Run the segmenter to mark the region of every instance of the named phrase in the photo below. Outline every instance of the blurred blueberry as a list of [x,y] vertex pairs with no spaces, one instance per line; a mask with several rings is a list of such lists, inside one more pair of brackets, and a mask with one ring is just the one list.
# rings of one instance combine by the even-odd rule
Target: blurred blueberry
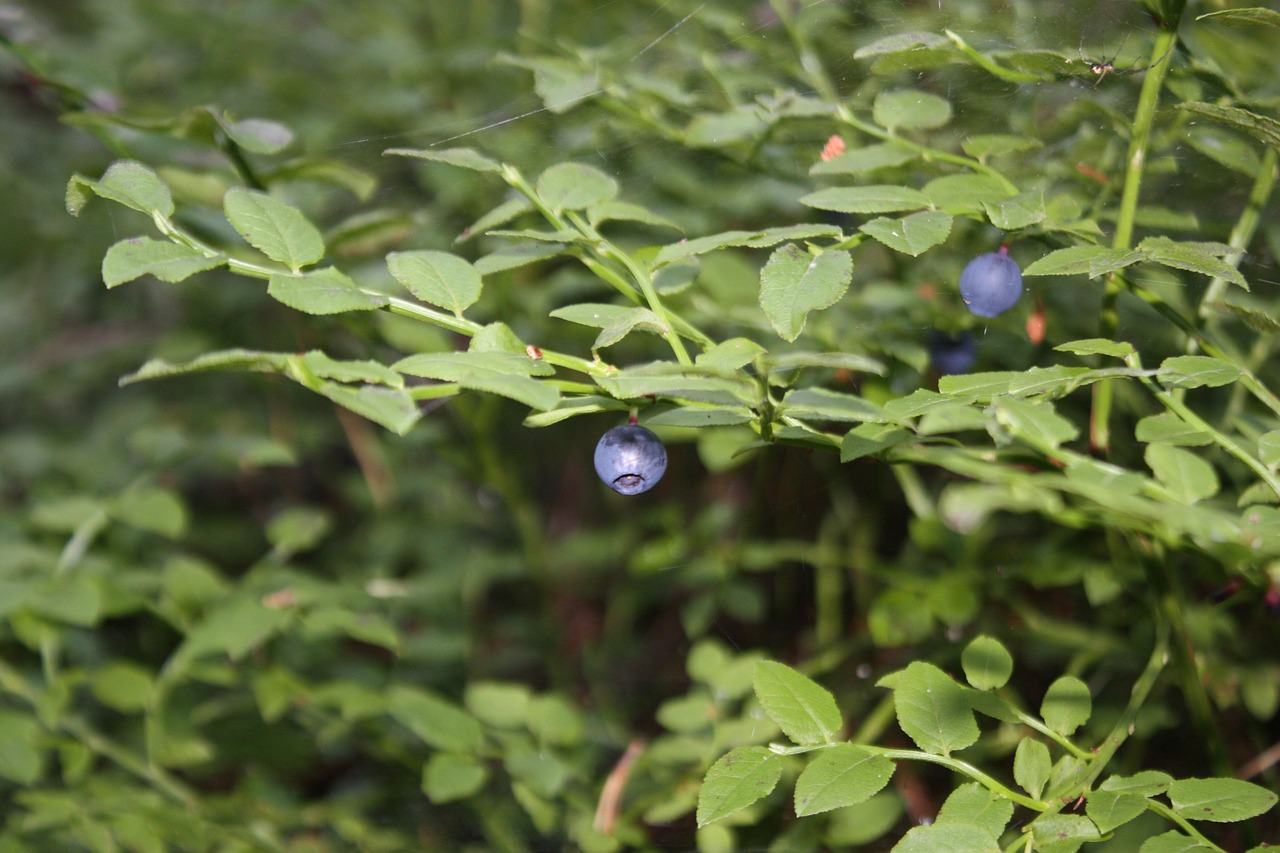
[[977,341],[968,330],[955,335],[950,335],[937,330],[931,330],[927,338],[927,345],[931,364],[939,375],[963,374],[969,372],[977,361]]
[[1022,291],[1022,277],[1019,267],[1007,254],[1004,248],[998,253],[987,253],[974,258],[964,269],[960,277],[959,287],[962,298],[973,314],[984,317],[994,317],[1013,307],[1020,298]]
[[612,428],[603,435],[597,445],[594,455],[594,465],[599,477],[614,490],[625,495],[639,494],[653,487],[663,476],[667,463],[667,455],[664,446],[654,433],[643,427],[633,424]]

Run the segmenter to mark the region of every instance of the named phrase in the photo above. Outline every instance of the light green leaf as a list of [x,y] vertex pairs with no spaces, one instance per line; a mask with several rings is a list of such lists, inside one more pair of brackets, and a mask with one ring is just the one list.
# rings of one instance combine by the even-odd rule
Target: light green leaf
[[1051,403],[1046,401],[1034,402],[1019,398],[1003,397],[997,399],[994,404],[997,420],[1018,437],[1055,447],[1076,437],[1079,431],[1072,423],[1056,413]]
[[878,685],[893,688],[896,713],[901,728],[923,751],[935,754],[948,755],[955,750],[962,749],[976,742],[980,734],[971,705],[964,689],[941,670],[931,664],[915,661],[906,668],[881,679]]
[[663,246],[654,259],[655,268],[686,257],[700,255],[733,245],[741,245],[742,241],[762,233],[758,231],[746,231],[736,230],[686,240]]
[[1119,793],[1103,790],[1097,790],[1088,794],[1086,805],[1086,814],[1095,825],[1100,833],[1105,834],[1143,814],[1147,808],[1147,799],[1140,795],[1128,793]]
[[821,388],[806,388],[789,391],[784,398],[782,405],[783,413],[792,417],[841,422],[882,422],[886,419],[879,407],[862,398]]
[[324,315],[355,311],[372,310],[387,304],[387,298],[378,294],[364,292],[345,274],[333,267],[326,268],[295,275],[281,273],[269,277],[268,294],[289,307],[307,314]]
[[735,409],[703,406],[684,406],[655,414],[642,418],[642,424],[646,426],[665,426],[685,428],[701,428],[717,426],[730,426],[748,423],[754,419],[754,415],[746,408]]
[[368,360],[334,360],[320,350],[311,350],[299,356],[293,356],[312,376],[348,383],[361,382],[384,385],[393,388],[402,388],[404,384],[402,376],[379,362]]
[[642,307],[635,307],[628,310],[615,321],[602,329],[591,347],[593,351],[616,344],[632,332],[638,330],[660,335],[665,334],[669,329],[652,310]]
[[922,49],[947,47],[949,42],[943,37],[931,32],[908,32],[883,37],[856,50],[853,55],[855,59],[860,59],[888,55],[905,52],[916,52]]
[[482,789],[488,777],[487,766],[473,756],[442,752],[434,754],[424,767],[421,788],[433,804],[441,804],[471,797]]
[[980,827],[964,824],[918,826],[911,829],[892,849],[891,853],[1000,853],[1000,847],[997,839]]
[[1019,742],[1015,755],[1013,772],[1015,781],[1034,798],[1039,799],[1049,778],[1051,770],[1051,757],[1047,746],[1040,742],[1031,738],[1025,738]]
[[1088,720],[1091,714],[1091,697],[1087,685],[1079,679],[1072,676],[1062,676],[1053,682],[1047,691],[1041,706],[1041,715],[1045,723],[1054,731],[1064,735],[1070,735]]
[[984,134],[966,137],[961,144],[962,149],[971,156],[984,161],[989,158],[1016,154],[1042,147],[1043,143],[1036,138],[999,134]]
[[1190,425],[1172,413],[1163,413],[1142,418],[1136,425],[1135,436],[1138,441],[1146,443],[1159,443],[1180,446],[1203,446],[1213,443],[1213,436]]
[[172,490],[150,486],[132,486],[119,493],[109,506],[109,512],[112,517],[126,524],[170,538],[178,538],[185,532],[188,520],[185,504]]
[[873,106],[873,118],[876,123],[888,129],[935,129],[945,125],[951,120],[952,110],[950,102],[934,94],[914,89],[906,89],[885,92],[876,97]]
[[847,352],[823,352],[789,351],[770,356],[768,361],[774,373],[791,369],[807,367],[870,373],[883,376],[887,372],[885,367],[881,362],[863,355]]
[[390,149],[384,152],[384,156],[401,156],[429,160],[479,172],[501,172],[501,164],[481,154],[471,148],[461,147],[444,149],[406,149],[402,148]]
[[900,219],[877,218],[863,225],[859,229],[890,248],[914,257],[946,240],[950,233],[953,221],[951,214],[941,211],[921,211]]
[[89,199],[87,191],[146,214],[158,214],[166,218],[174,214],[174,205],[169,189],[152,170],[138,162],[123,160],[111,164],[98,182],[78,175],[71,177],[67,188],[66,199],[67,211],[77,216]]
[[136,237],[117,242],[108,249],[102,264],[102,274],[105,285],[110,288],[148,274],[167,282],[178,282],[198,272],[220,266],[226,262],[226,256],[219,254],[210,257],[199,251],[180,244],[143,237]]
[[884,213],[916,210],[930,206],[928,198],[918,190],[894,185],[873,185],[861,187],[842,187],[823,189],[799,198],[801,204],[819,209],[848,213]]
[[387,709],[389,714],[427,744],[443,751],[461,753],[475,753],[483,746],[484,740],[480,725],[475,718],[453,704],[424,689],[402,685],[394,685],[387,694]]
[[698,796],[697,825],[702,827],[749,806],[770,793],[776,785],[781,775],[781,762],[778,756],[760,746],[747,746],[734,749],[714,763],[705,776]]
[[822,237],[839,238],[843,233],[839,226],[818,224],[801,224],[768,228],[729,244],[751,248],[765,248],[789,241],[809,240]]
[[264,193],[240,188],[234,188],[228,191],[224,199],[224,212],[231,225],[251,245],[273,260],[287,265],[296,272],[303,266],[313,264],[323,257],[325,250],[323,239],[317,228],[298,210]]
[[288,610],[267,608],[257,597],[239,597],[224,603],[210,612],[191,630],[174,657],[186,664],[199,656],[216,653],[224,654],[233,660],[238,660],[264,642],[286,623],[290,615]]
[[478,681],[467,686],[464,702],[468,710],[484,723],[499,728],[523,728],[527,721],[529,705],[532,698],[531,691],[526,685],[512,682]]
[[1258,458],[1265,464],[1272,467],[1280,465],[1280,430],[1265,433],[1257,438]]
[[579,415],[606,412],[622,412],[629,411],[628,405],[611,397],[595,395],[578,397],[562,398],[555,408],[548,411],[530,413],[523,422],[526,427],[537,428],[550,426]]
[[1171,831],[1152,837],[1145,841],[1139,849],[1139,853],[1198,853],[1202,851],[1210,851],[1214,849],[1205,846],[1188,836],[1176,831]]
[[534,209],[532,203],[523,197],[513,197],[503,202],[483,215],[468,227],[456,238],[454,242],[463,242],[477,235],[486,233],[491,229],[504,225],[521,215]]
[[291,356],[284,353],[272,353],[239,349],[233,349],[205,354],[189,361],[174,364],[163,359],[151,359],[136,371],[122,378],[118,383],[123,386],[146,380],[216,370],[239,370],[257,372],[281,372],[287,367]]
[[803,817],[864,802],[887,785],[896,768],[893,762],[882,756],[870,754],[850,744],[839,744],[818,754],[805,768],[797,779],[795,787],[795,809],[797,816]]
[[943,176],[930,181],[922,190],[931,205],[954,213],[983,213],[987,205],[995,205],[1016,193],[1004,184],[986,175],[963,173]]
[[1122,359],[1130,355],[1134,352],[1133,346],[1127,342],[1098,338],[1073,341],[1056,346],[1054,350],[1082,355],[1104,355]]
[[1004,686],[1012,675],[1013,667],[1013,658],[1004,645],[994,638],[984,635],[980,635],[970,642],[965,648],[962,654],[962,666],[969,684],[980,690],[994,690]]
[[476,302],[481,294],[482,280],[474,266],[464,259],[446,252],[424,250],[392,253],[387,256],[387,266],[392,275],[418,299],[453,312],[460,318],[464,310]]
[[724,112],[705,112],[696,114],[684,130],[684,142],[688,147],[720,148],[757,139],[768,129],[769,124],[759,107],[752,105],[742,105]]
[[1059,814],[1037,820],[1032,823],[1032,832],[1038,853],[1075,853],[1084,843],[1100,840],[1100,832],[1086,816]]
[[1196,21],[1209,19],[1219,22],[1233,25],[1254,26],[1280,27],[1280,12],[1270,9],[1258,7],[1228,9],[1204,14],[1197,16]]
[[895,426],[875,423],[864,423],[846,433],[841,442],[841,462],[849,462],[915,439],[915,435],[909,431]]
[[554,211],[583,209],[612,199],[617,195],[618,186],[615,180],[596,168],[576,163],[558,163],[545,170],[537,180],[536,190],[544,203]]
[[627,368],[608,376],[597,376],[594,381],[610,395],[618,399],[632,399],[649,396],[670,397],[718,405],[730,406],[740,403],[754,403],[753,386],[746,380],[695,367],[689,368],[670,362],[656,362],[650,364]]
[[1243,109],[1201,102],[1184,102],[1177,104],[1178,108],[1205,117],[1245,132],[1268,146],[1280,147],[1280,121]]
[[480,275],[485,276],[527,265],[549,257],[557,256],[566,248],[564,244],[554,243],[525,242],[516,245],[504,247],[478,259],[473,266]]
[[794,342],[803,329],[809,312],[831,307],[844,295],[852,279],[852,256],[847,251],[829,250],[815,256],[792,243],[775,250],[761,272],[759,302],[773,328],[785,340]]
[[471,389],[505,396],[540,410],[549,411],[559,403],[560,396],[556,387],[534,380],[529,374],[540,367],[526,356],[511,353],[489,352],[457,352],[453,353],[430,353],[411,356],[392,365],[392,369],[405,374],[430,378],[445,382],[454,382]]
[[294,137],[292,132],[287,126],[271,120],[256,118],[250,118],[232,122],[224,120],[219,122],[231,140],[246,150],[255,153],[269,155],[279,153],[291,143]]
[[716,344],[698,355],[694,361],[697,366],[712,370],[735,370],[750,363],[758,356],[766,352],[765,348],[755,342],[745,338],[732,338]]
[[1218,478],[1212,466],[1193,453],[1168,444],[1149,444],[1143,456],[1158,480],[1169,489],[1177,500],[1189,505],[1213,496],[1219,489]]
[[95,669],[88,683],[95,697],[106,706],[123,713],[134,713],[146,709],[151,697],[153,684],[152,674],[149,669],[130,662],[116,661]]
[[1165,359],[1159,370],[1159,379],[1167,385],[1174,388],[1218,387],[1234,383],[1243,375],[1243,371],[1235,365],[1217,358],[1206,356],[1176,356]]
[[1136,249],[1146,253],[1150,260],[1168,267],[1196,272],[1204,275],[1223,279],[1248,290],[1248,283],[1235,267],[1221,259],[1221,255],[1239,252],[1229,245],[1197,242],[1178,242],[1165,237],[1149,237],[1140,242]]
[[412,397],[405,390],[367,385],[356,388],[327,382],[313,389],[333,402],[399,435],[405,435],[422,414]]
[[39,746],[42,735],[42,727],[31,715],[10,710],[0,710],[0,776],[25,787],[35,784],[43,773],[45,756]]
[[835,174],[858,174],[905,164],[917,159],[920,154],[896,141],[850,149],[828,161],[820,161],[810,168],[810,175]]
[[83,575],[48,576],[33,584],[23,604],[32,611],[49,619],[83,627],[92,627],[100,621],[103,615],[103,597],[99,585]]
[[266,527],[267,538],[277,553],[283,557],[313,549],[332,530],[333,518],[329,513],[319,508],[306,506],[294,506],[285,509],[273,517]]
[[1013,814],[1013,803],[976,783],[968,783],[958,787],[947,797],[936,818],[935,825],[967,825],[979,828],[996,838],[1000,837]]
[[803,745],[829,742],[842,725],[842,718],[831,694],[815,682],[784,664],[768,661],[759,661],[755,666],[753,680],[754,691],[764,710],[793,742]]
[[613,200],[592,204],[588,210],[588,220],[593,227],[608,221],[623,221],[636,222],[657,227],[668,228],[679,232],[683,230],[679,225],[639,205],[627,202]]
[[1043,194],[1043,190],[1038,189],[1022,192],[1017,195],[993,201],[984,202],[983,207],[992,224],[998,228],[1011,231],[1027,227],[1044,221],[1047,216]]
[[1127,793],[1145,797],[1151,797],[1164,793],[1173,781],[1173,777],[1160,771],[1142,771],[1128,777],[1112,776],[1103,781],[1099,788],[1103,790],[1119,793]]
[[1095,245],[1071,247],[1053,251],[1035,261],[1023,270],[1023,276],[1048,275],[1069,275],[1084,274],[1092,278],[1100,277],[1146,259],[1145,254],[1130,250],[1113,249]]
[[1277,802],[1277,794],[1262,787],[1242,780],[1225,778],[1175,780],[1169,787],[1167,793],[1176,813],[1190,821],[1233,822],[1247,820],[1263,814],[1271,809]]

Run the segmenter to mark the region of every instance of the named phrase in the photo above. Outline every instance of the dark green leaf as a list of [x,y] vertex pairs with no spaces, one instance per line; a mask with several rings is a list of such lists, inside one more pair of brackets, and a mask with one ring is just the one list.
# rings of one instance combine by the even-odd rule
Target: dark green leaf
[[914,440],[914,434],[904,429],[892,425],[872,423],[864,423],[846,433],[841,443],[841,462],[849,462],[885,450],[894,446]]
[[1176,831],[1171,831],[1152,837],[1145,841],[1139,849],[1139,853],[1200,853],[1200,851],[1210,851],[1214,849],[1202,845],[1190,837]]
[[1248,283],[1235,267],[1220,259],[1219,255],[1234,252],[1229,246],[1191,242],[1176,242],[1164,237],[1148,237],[1136,247],[1147,254],[1150,260],[1168,267],[1196,272],[1228,281],[1248,290]]
[[1184,102],[1177,105],[1179,109],[1209,118],[1220,123],[1248,133],[1265,145],[1276,147],[1280,147],[1280,121],[1240,108],[1200,102]]
[[911,829],[893,848],[892,853],[1000,853],[1000,847],[997,839],[988,832],[980,827],[965,824],[918,826]]

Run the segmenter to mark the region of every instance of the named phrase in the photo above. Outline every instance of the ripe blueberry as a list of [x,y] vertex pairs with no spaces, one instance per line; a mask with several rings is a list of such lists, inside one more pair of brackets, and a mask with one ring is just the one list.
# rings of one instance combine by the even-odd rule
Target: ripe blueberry
[[928,334],[927,343],[930,360],[932,365],[939,375],[963,374],[971,370],[977,360],[977,343],[971,332],[965,331],[953,336],[937,330],[933,330]]
[[598,476],[614,490],[625,495],[639,494],[653,487],[663,476],[667,463],[667,455],[664,446],[654,433],[643,427],[633,424],[612,428],[602,436],[595,449],[594,463]]
[[1022,293],[1022,276],[1017,264],[1007,256],[1007,249],[1002,247],[1000,253],[986,253],[971,260],[961,274],[959,283],[960,293],[965,303],[973,314],[984,317],[994,317],[1008,310],[1016,304]]

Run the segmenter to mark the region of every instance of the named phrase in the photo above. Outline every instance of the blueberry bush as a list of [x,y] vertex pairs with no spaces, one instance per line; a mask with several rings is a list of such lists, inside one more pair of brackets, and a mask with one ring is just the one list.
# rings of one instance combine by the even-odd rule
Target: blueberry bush
[[1280,843],[1280,407],[1277,182],[1280,12],[1173,0],[1065,5],[973,1],[430,4],[246,2],[180,12],[147,0],[0,7],[0,41],[11,130],[4,281],[0,521],[0,851],[644,850],[1097,851],[1257,851]]

